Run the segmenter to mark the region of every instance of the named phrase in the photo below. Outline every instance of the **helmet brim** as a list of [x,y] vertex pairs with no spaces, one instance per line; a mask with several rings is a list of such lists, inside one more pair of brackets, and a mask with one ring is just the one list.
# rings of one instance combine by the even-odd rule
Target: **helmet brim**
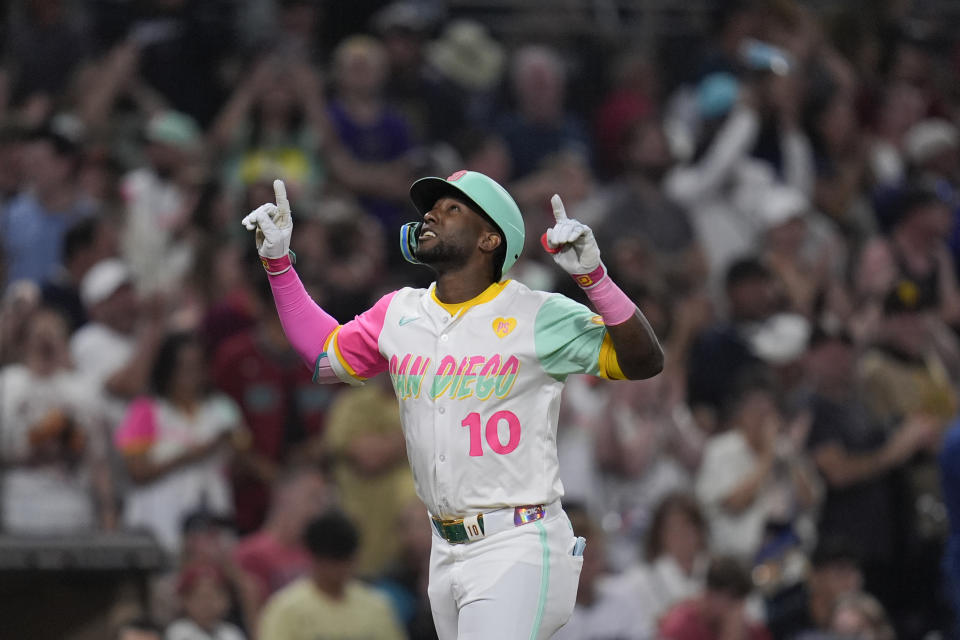
[[453,197],[464,202],[501,232],[500,228],[484,210],[468,195],[454,184],[444,179],[437,177],[425,177],[414,182],[410,188],[410,197],[419,213],[424,214],[431,210],[439,199],[443,197]]

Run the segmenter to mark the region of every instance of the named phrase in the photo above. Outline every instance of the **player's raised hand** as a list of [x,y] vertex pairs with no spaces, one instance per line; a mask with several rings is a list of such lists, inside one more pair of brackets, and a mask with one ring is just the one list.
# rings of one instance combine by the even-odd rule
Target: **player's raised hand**
[[561,198],[556,194],[550,199],[555,219],[555,225],[547,230],[540,240],[544,248],[553,255],[555,262],[569,274],[588,274],[600,266],[600,252],[592,230],[586,225],[576,220],[567,217]]
[[292,217],[284,183],[280,180],[275,180],[274,185],[277,204],[269,203],[263,204],[243,218],[242,223],[247,229],[256,232],[256,244],[259,254],[266,258],[280,258],[286,256],[289,252],[292,230]]

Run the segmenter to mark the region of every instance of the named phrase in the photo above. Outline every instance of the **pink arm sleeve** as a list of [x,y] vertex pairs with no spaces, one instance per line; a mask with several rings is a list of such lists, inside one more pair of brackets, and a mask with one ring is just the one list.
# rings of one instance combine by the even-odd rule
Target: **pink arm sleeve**
[[281,274],[269,277],[276,306],[285,334],[293,347],[309,368],[313,371],[318,358],[323,351],[327,338],[339,326],[338,322],[311,299],[295,271],[291,269]]

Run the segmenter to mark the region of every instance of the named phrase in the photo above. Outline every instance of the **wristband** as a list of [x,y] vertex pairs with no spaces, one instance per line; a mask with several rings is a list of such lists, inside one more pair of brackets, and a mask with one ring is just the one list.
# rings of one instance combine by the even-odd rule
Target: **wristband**
[[592,271],[585,274],[571,274],[578,285],[585,290],[589,289],[596,285],[608,275],[602,262]]
[[576,274],[572,276],[577,283],[585,292],[596,310],[602,317],[605,325],[617,325],[629,320],[636,312],[636,305],[609,277],[602,262],[596,269],[587,274]]
[[297,256],[291,250],[288,254],[280,258],[269,258],[261,256],[261,263],[269,276],[277,276],[287,272],[292,268]]

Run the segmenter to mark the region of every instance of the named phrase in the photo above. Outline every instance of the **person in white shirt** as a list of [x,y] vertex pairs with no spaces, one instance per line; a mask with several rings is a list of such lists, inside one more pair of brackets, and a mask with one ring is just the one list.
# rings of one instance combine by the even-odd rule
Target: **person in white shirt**
[[0,372],[0,459],[4,469],[0,478],[0,509],[3,531],[19,534],[64,534],[114,528],[115,520],[113,485],[107,463],[107,440],[103,423],[103,404],[96,388],[70,367],[66,320],[55,311],[41,308],[33,314],[28,324],[23,362],[6,366]]
[[232,511],[232,494],[226,473],[231,451],[241,448],[249,441],[249,434],[243,429],[241,413],[235,402],[224,394],[210,392],[205,376],[205,362],[202,348],[197,337],[191,334],[172,334],[163,342],[151,375],[152,395],[139,398],[132,403],[123,422],[114,435],[116,445],[122,456],[125,469],[133,484],[126,497],[123,521],[127,528],[143,528],[154,534],[162,546],[172,554],[178,553],[181,545],[181,527],[185,515],[202,508],[216,515],[229,515]]
[[228,579],[216,565],[200,563],[186,566],[181,571],[178,581],[177,589],[183,609],[183,615],[168,626],[164,635],[165,640],[246,640],[245,634],[235,625],[225,620],[229,607],[229,586]]
[[624,571],[617,579],[617,590],[627,595],[632,607],[639,610],[637,617],[643,639],[654,637],[659,619],[670,607],[699,593],[704,585],[704,577],[709,557],[707,551],[708,533],[706,520],[694,496],[684,492],[669,493],[657,506],[648,529],[643,551],[644,561]]
[[76,368],[101,389],[108,401],[108,417],[113,428],[122,418],[130,399],[146,391],[149,374],[157,349],[163,336],[163,315],[141,306],[133,289],[130,271],[124,262],[116,258],[109,258],[96,263],[86,274],[80,284],[80,297],[91,321],[75,332],[71,339],[70,349]]
[[696,484],[696,495],[705,508],[711,533],[711,551],[718,554],[730,554],[752,564],[765,542],[773,542],[770,536],[791,536],[796,543],[811,544],[814,533],[813,513],[819,497],[816,475],[801,447],[810,423],[796,422],[788,433],[771,384],[762,371],[748,370],[738,382],[737,389],[729,403],[727,421],[728,429],[708,440]]

